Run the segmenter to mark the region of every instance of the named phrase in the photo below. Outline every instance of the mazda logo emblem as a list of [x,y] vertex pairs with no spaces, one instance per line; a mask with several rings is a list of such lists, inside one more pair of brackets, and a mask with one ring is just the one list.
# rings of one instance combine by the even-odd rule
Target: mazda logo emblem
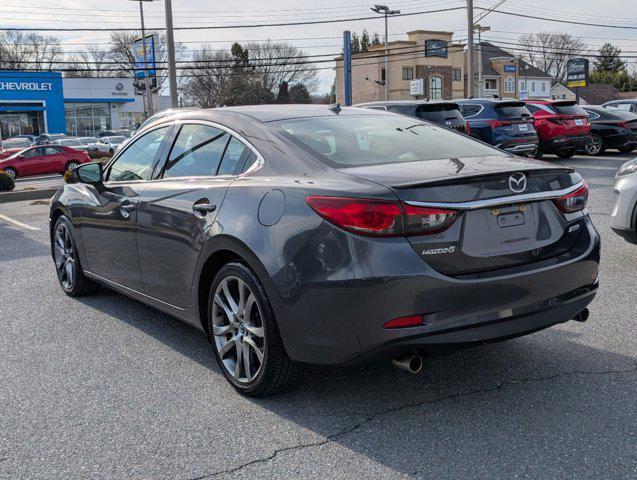
[[521,193],[525,191],[527,186],[527,178],[525,174],[521,173],[515,173],[510,176],[508,182],[510,190],[515,193]]

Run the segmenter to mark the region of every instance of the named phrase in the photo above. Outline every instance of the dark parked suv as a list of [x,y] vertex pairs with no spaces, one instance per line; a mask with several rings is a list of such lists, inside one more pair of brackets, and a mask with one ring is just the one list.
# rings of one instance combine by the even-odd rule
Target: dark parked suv
[[475,99],[457,100],[460,110],[466,120],[471,136],[508,152],[531,157],[535,155],[539,145],[539,139],[533,124],[533,116],[526,107],[524,102],[513,100]]
[[362,103],[354,106],[357,107],[387,111],[411,116],[429,121],[466,134],[466,122],[457,103],[448,101],[429,101],[407,100],[405,101],[384,101]]

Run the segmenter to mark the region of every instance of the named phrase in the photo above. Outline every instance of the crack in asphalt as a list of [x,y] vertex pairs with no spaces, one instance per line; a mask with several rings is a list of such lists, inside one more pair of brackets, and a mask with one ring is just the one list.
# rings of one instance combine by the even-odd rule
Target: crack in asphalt
[[295,450],[318,447],[328,444],[336,439],[349,434],[359,429],[365,425],[382,416],[400,411],[443,402],[460,398],[494,392],[510,386],[528,383],[542,382],[565,377],[583,375],[600,375],[630,373],[637,371],[637,363],[630,368],[598,371],[582,371],[562,372],[542,377],[537,377],[500,382],[491,387],[447,395],[439,398],[406,404],[389,408],[369,415],[359,422],[326,437],[321,441],[299,444],[276,449],[268,456],[255,459],[235,467],[191,478],[188,480],[202,480],[235,473],[250,466],[272,460],[279,454]]

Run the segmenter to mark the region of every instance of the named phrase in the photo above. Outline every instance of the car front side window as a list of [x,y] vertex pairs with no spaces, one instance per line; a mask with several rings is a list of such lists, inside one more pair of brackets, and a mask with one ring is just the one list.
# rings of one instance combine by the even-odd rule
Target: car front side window
[[115,161],[110,167],[107,177],[107,181],[129,181],[150,180],[152,173],[152,167],[162,142],[169,130],[169,127],[163,127],[151,131],[134,141]]

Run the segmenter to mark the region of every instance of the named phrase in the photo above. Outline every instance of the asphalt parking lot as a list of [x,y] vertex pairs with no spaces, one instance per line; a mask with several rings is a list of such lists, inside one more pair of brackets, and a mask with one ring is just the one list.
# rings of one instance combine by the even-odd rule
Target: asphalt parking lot
[[0,479],[123,478],[201,479],[216,478],[503,478],[635,478],[637,474],[637,374],[637,250],[609,229],[615,171],[631,156],[609,153],[601,157],[577,157],[560,163],[576,167],[591,184],[589,211],[602,237],[601,286],[587,323],[569,322],[523,338],[426,360],[424,374],[414,376],[386,364],[353,369],[308,367],[297,387],[288,393],[263,400],[246,399],[235,393],[222,377],[203,333],[105,288],[96,296],[70,299],[59,288],[48,249],[47,204],[28,201],[0,205]]

